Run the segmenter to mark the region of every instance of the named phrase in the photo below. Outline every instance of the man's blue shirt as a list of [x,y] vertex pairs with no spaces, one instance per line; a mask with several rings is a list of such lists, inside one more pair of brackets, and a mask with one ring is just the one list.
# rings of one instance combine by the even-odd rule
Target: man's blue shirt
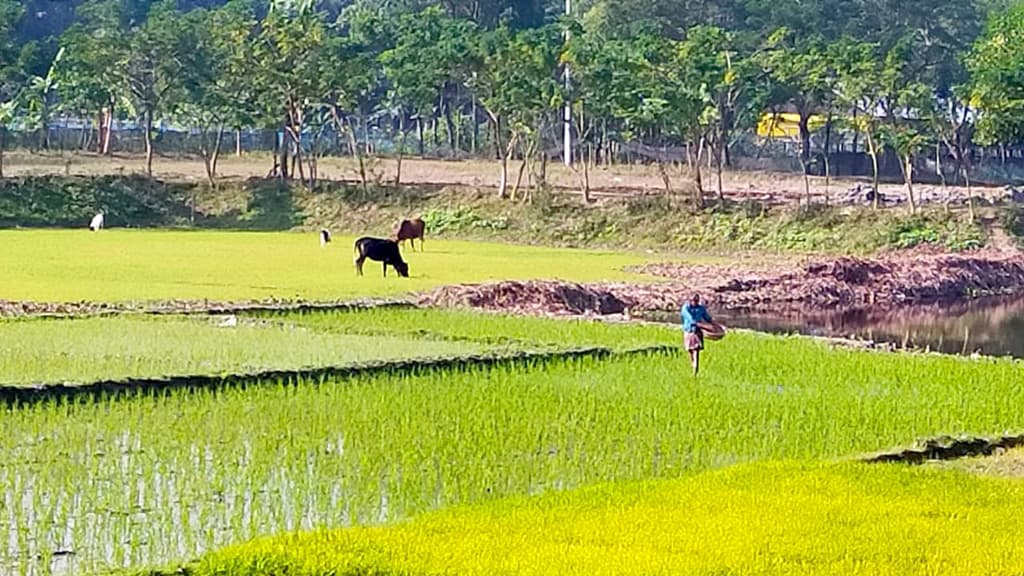
[[702,305],[694,306],[690,304],[685,304],[681,310],[681,315],[683,330],[687,332],[695,332],[697,328],[696,325],[699,321],[709,323],[713,321],[706,308]]

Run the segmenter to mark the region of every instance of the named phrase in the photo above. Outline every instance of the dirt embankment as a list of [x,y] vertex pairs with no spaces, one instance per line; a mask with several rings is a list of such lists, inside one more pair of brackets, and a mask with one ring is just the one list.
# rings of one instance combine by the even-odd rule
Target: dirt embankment
[[1024,294],[1024,255],[999,253],[959,255],[895,255],[874,259],[863,259],[848,257],[814,261],[798,266],[776,268],[695,266],[680,264],[652,264],[633,270],[667,279],[657,283],[607,283],[581,284],[552,281],[508,282],[443,287],[420,296],[420,305],[452,307],[459,306],[501,311],[551,314],[602,315],[644,311],[673,311],[694,292],[699,292],[713,307],[777,313],[796,311],[804,313],[853,309],[892,310],[908,306],[956,302],[981,296]]

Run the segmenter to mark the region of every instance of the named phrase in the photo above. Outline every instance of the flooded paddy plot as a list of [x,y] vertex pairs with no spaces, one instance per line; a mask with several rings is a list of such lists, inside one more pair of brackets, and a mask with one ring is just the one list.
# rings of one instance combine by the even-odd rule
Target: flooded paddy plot
[[101,380],[188,375],[216,375],[230,373],[252,373],[270,369],[283,370],[347,364],[357,362],[476,354],[493,347],[466,340],[460,342],[411,336],[365,335],[320,331],[290,323],[265,321],[235,316],[158,318],[134,316],[128,317],[0,321],[0,385],[23,385],[68,382],[84,383]]
[[806,340],[733,333],[727,345],[712,346],[700,380],[688,375],[683,357],[663,354],[523,364],[487,369],[380,375],[216,391],[178,392],[110,401],[47,403],[0,412],[0,572],[15,574],[86,574],[102,568],[151,566],[188,559],[214,548],[262,535],[309,528],[380,524],[438,508],[514,495],[559,491],[607,481],[676,477],[751,460],[838,457],[885,448],[952,431],[982,433],[1024,427],[1020,412],[1022,367],[1015,363],[835,350]]

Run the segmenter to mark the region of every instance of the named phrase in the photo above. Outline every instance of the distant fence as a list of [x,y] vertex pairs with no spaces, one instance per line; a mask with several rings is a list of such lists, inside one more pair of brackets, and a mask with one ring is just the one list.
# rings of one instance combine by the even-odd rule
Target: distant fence
[[[605,163],[611,161],[618,163],[688,163],[696,157],[695,149],[673,143],[655,144],[636,141],[622,141],[610,136],[607,141],[576,143],[574,158]],[[495,151],[486,123],[461,130],[458,150],[453,150],[443,122],[431,128],[408,130],[404,153],[444,158],[472,157],[471,142],[478,158],[494,157]],[[737,139],[730,148],[731,166],[739,169],[799,173],[803,168],[799,158],[799,143],[783,139],[762,139],[751,134]],[[51,124],[45,137],[39,132],[7,131],[5,148],[41,149],[67,151],[96,150],[98,134],[94,125],[71,121]],[[971,175],[976,181],[1001,184],[1024,182],[1024,148],[999,149],[978,147],[971,150]],[[850,135],[837,135],[828,158],[829,174],[838,177],[871,177],[872,159]],[[221,152],[275,152],[283,142],[291,143],[281,131],[255,129],[225,130]],[[356,129],[356,146],[374,154],[387,156],[397,154],[399,134],[388,122],[367,124]],[[154,131],[154,146],[161,155],[196,155],[201,152],[202,138],[197,131],[159,128]],[[936,158],[934,151],[917,154],[914,167],[914,180],[929,183],[957,183],[956,162],[947,155]],[[131,123],[119,123],[112,128],[111,151],[125,153],[144,153],[145,145],[142,130]],[[352,151],[347,137],[327,127],[316,139],[317,152],[327,156],[350,155]],[[890,149],[884,149],[878,157],[879,176],[886,181],[902,180],[901,159]],[[818,150],[808,162],[808,173],[824,177],[826,170],[825,156]],[[561,142],[550,137],[543,148],[550,159],[562,159]],[[313,145],[313,134],[303,134],[303,150],[309,152]],[[713,163],[705,152],[704,159],[710,169]]]

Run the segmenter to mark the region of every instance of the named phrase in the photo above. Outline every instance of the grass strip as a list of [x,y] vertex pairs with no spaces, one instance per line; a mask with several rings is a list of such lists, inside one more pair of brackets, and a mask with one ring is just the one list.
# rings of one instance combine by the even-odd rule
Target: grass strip
[[190,377],[256,373],[271,369],[293,370],[358,362],[426,357],[442,357],[481,353],[495,347],[484,343],[429,340],[387,334],[374,336],[336,332],[324,333],[303,326],[234,320],[223,326],[223,319],[201,319],[189,317],[154,318],[134,317],[0,321],[0,385],[41,387],[51,383],[75,384],[130,378],[154,378],[164,376]]
[[546,362],[591,358],[606,358],[614,355],[629,356],[662,355],[678,354],[678,348],[666,346],[653,346],[625,351],[614,351],[606,348],[592,347],[540,352],[535,351],[503,352],[462,356],[361,362],[332,366],[323,366],[289,370],[267,370],[249,373],[210,375],[192,375],[104,380],[81,384],[42,384],[18,386],[0,386],[0,402],[14,409],[44,402],[85,400],[112,400],[141,393],[160,394],[175,390],[217,390],[229,388],[243,389],[264,384],[276,386],[284,383],[290,386],[309,381],[323,382],[327,380],[384,374],[414,376],[433,371],[460,371],[522,365],[533,367]]

